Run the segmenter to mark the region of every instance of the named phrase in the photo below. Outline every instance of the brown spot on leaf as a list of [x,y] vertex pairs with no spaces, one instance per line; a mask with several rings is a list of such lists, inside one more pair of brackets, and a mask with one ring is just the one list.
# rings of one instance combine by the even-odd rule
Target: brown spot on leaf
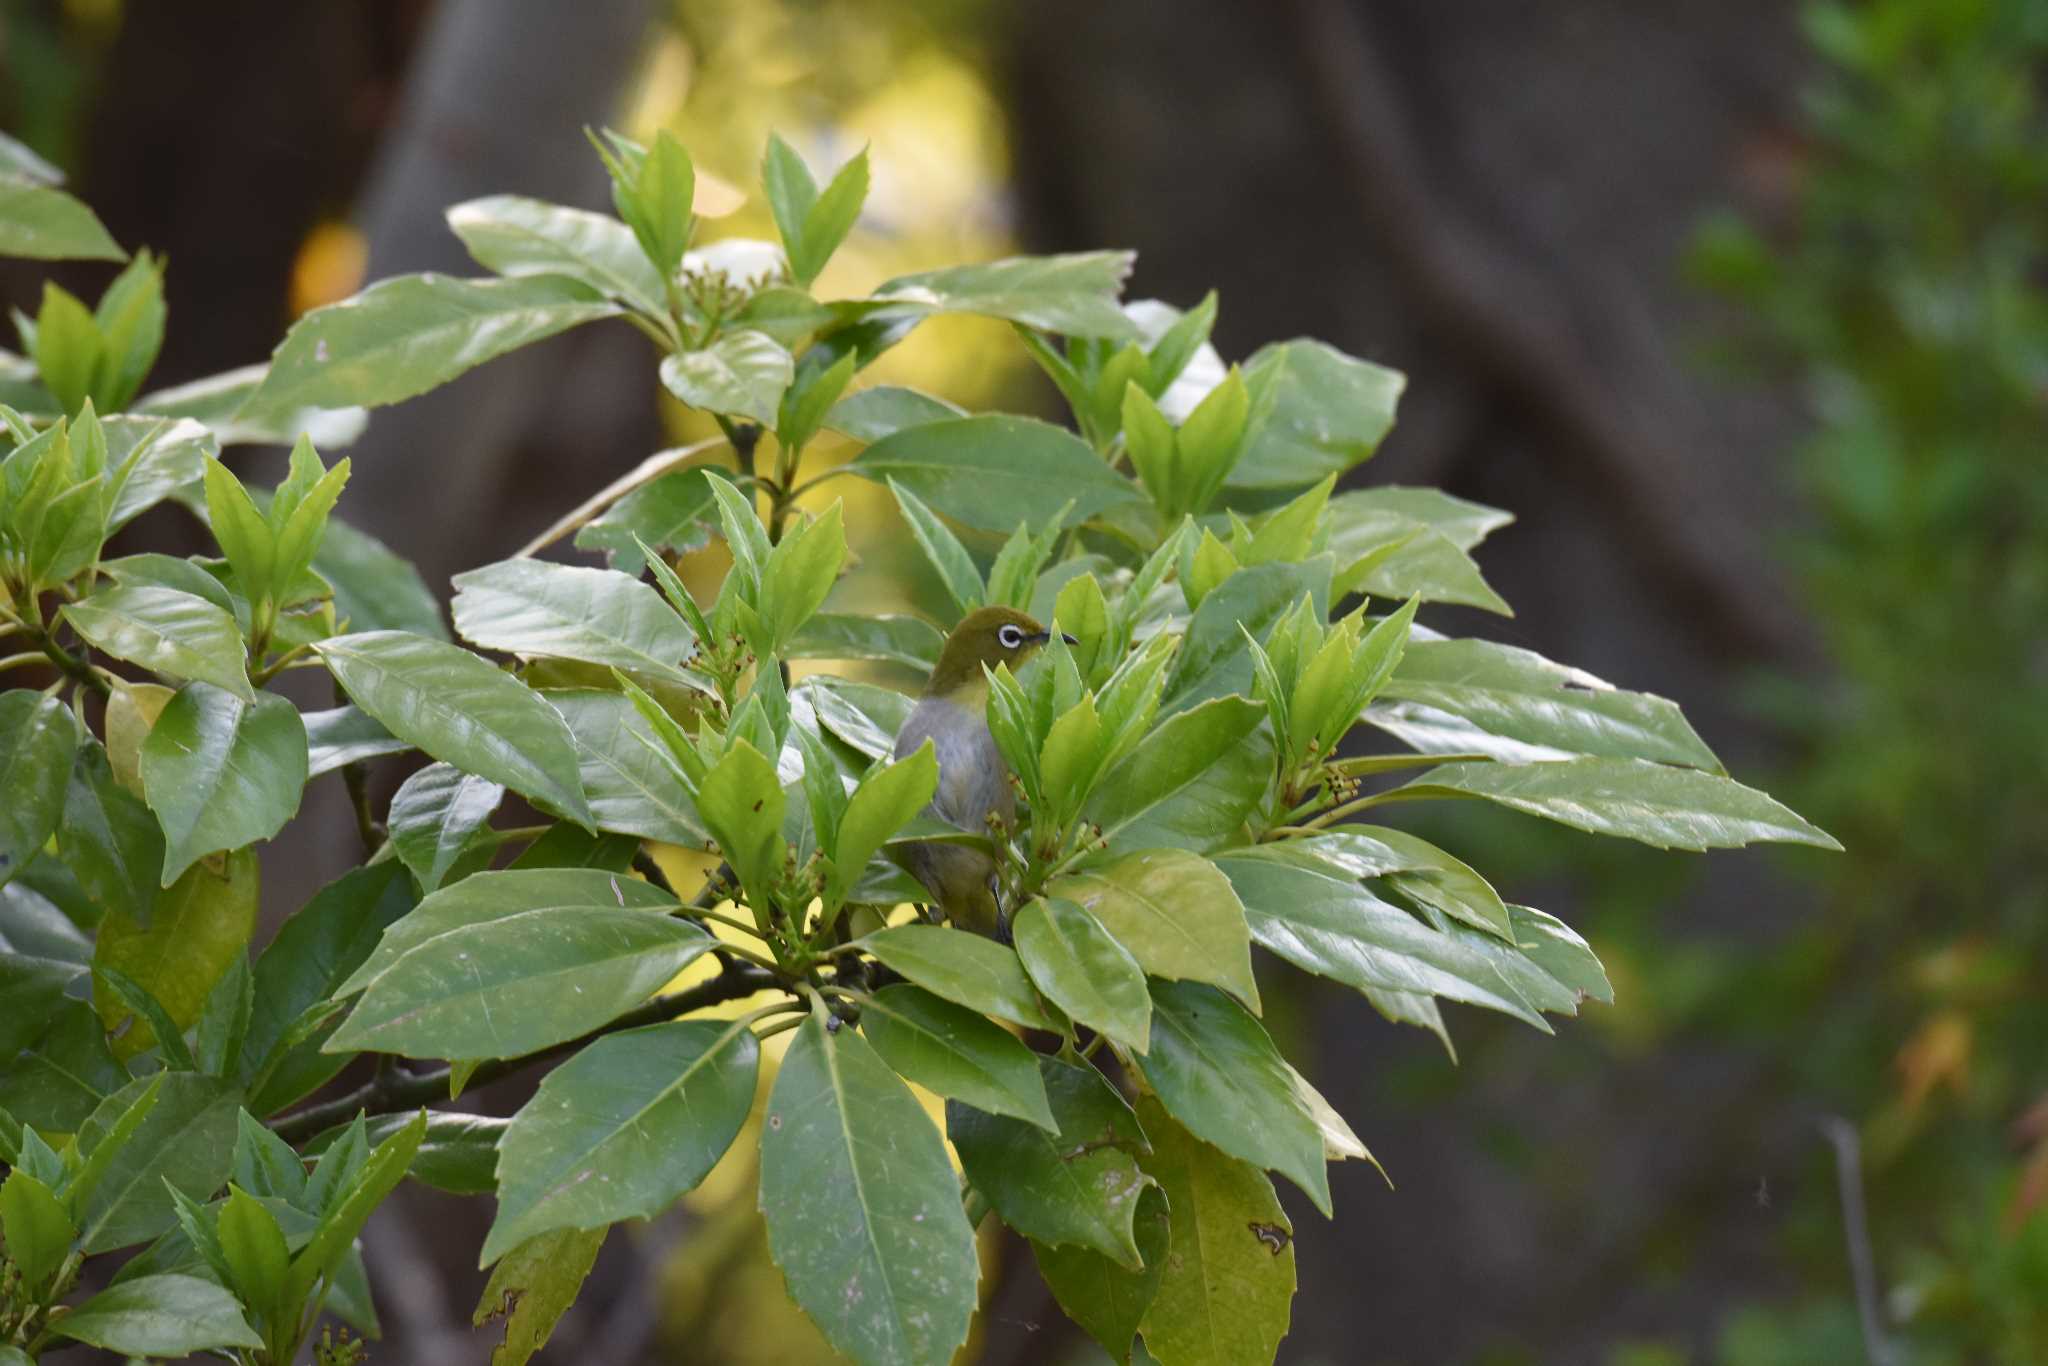
[[1285,1251],[1291,1242],[1291,1231],[1280,1225],[1258,1221],[1251,1221],[1248,1226],[1253,1235],[1269,1250],[1270,1254],[1277,1257]]

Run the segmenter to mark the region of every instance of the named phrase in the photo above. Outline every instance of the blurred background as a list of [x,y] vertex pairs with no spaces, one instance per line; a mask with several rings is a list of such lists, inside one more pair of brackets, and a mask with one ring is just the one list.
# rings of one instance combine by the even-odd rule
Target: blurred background
[[[1388,1168],[1392,1190],[1361,1163],[1336,1168],[1337,1221],[1296,1210],[1302,1278],[1285,1363],[1633,1366],[2048,1362],[2048,4],[2041,0],[1647,3],[1642,0],[1032,0],[203,0],[0,0],[0,125],[66,169],[121,242],[167,252],[171,322],[156,385],[261,360],[296,315],[395,271],[472,271],[440,216],[450,202],[501,190],[601,208],[604,182],[582,127],[673,128],[704,168],[745,189],[770,128],[822,167],[870,145],[875,189],[822,292],[856,291],[901,272],[1017,251],[1136,247],[1132,294],[1187,306],[1217,287],[1223,355],[1304,333],[1409,373],[1400,423],[1363,480],[1434,484],[1518,514],[1481,561],[1519,617],[1442,620],[1679,700],[1732,768],[1838,834],[1851,853],[1665,856],[1473,810],[1426,832],[1589,936],[1618,992],[1547,1039],[1499,1017],[1453,1013],[1456,1053],[1302,977],[1273,976],[1271,1022]],[[419,562],[429,582],[513,550],[574,501],[692,428],[658,390],[643,340],[624,328],[576,331],[372,419],[341,514]],[[545,1361],[783,1364],[829,1361],[763,1256],[747,1170],[724,1170],[664,1220],[617,1230]],[[389,1363],[481,1363],[489,1343],[469,1329],[483,1211],[413,1190],[369,1230]],[[1052,405],[1001,327],[945,319],[888,357],[889,373],[964,404]],[[1090,1362],[1016,1247],[994,1244],[974,1362]],[[880,501],[852,512],[866,575],[843,592],[885,594],[914,571]],[[266,857],[274,914],[335,871],[317,844]],[[0,268],[0,304],[32,309],[42,270]],[[710,231],[770,236],[758,198]],[[88,264],[53,274],[90,298],[110,272]]]

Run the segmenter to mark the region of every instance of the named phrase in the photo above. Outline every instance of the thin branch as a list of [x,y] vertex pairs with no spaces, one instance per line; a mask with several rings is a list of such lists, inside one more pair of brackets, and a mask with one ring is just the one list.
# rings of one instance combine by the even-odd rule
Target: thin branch
[[1885,1332],[1875,1262],[1869,1235],[1860,1165],[1860,1144],[1855,1127],[1840,1116],[1823,1116],[1818,1122],[1823,1135],[1834,1148],[1845,1238],[1866,1353],[1871,1366],[1893,1366],[1897,1359]]
[[111,687],[98,670],[63,647],[48,630],[28,628],[25,633],[29,639],[57,669],[70,679],[103,698],[110,695]]
[[[526,1056],[488,1062],[474,1071],[469,1090],[484,1086],[569,1054],[605,1035],[672,1020],[713,1005],[742,998],[777,985],[776,976],[759,968],[728,963],[720,974],[699,986],[658,998],[581,1037]],[[303,1109],[270,1125],[282,1137],[293,1144],[353,1118],[358,1110],[372,1116],[412,1109],[447,1094],[449,1068],[439,1068],[419,1074],[388,1070],[341,1097]]]
[[619,500],[664,474],[683,466],[694,456],[721,442],[722,438],[711,438],[691,445],[658,452],[584,501],[514,553],[514,558],[531,557],[563,537],[571,534],[599,516]]
[[1747,559],[1715,541],[1713,528],[1698,517],[1688,469],[1698,463],[1629,409],[1629,398],[1602,381],[1600,366],[1581,343],[1568,309],[1525,268],[1442,201],[1430,187],[1405,110],[1396,96],[1400,83],[1353,8],[1338,0],[1288,0],[1289,24],[1310,93],[1349,173],[1345,182],[1390,266],[1392,278],[1412,289],[1421,315],[1554,441],[1555,452],[1603,508],[1621,543],[1655,583],[1726,653],[1750,659],[1793,658],[1804,652],[1798,621],[1761,580],[1738,572]]

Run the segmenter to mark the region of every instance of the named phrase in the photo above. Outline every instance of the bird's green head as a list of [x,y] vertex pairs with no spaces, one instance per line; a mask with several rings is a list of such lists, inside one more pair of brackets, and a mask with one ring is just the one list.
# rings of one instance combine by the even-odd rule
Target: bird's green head
[[980,607],[963,619],[948,637],[925,693],[932,696],[950,696],[963,690],[978,691],[985,686],[983,669],[1006,663],[1014,674],[1050,638],[1050,632],[1028,614],[1004,606]]

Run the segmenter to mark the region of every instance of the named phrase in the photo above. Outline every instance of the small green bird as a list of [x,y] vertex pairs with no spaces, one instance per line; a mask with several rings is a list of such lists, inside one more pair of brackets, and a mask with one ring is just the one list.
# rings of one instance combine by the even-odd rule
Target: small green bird
[[[1006,763],[988,728],[985,711],[988,689],[984,668],[1006,663],[1014,673],[1050,639],[1050,632],[1026,613],[994,605],[971,612],[950,634],[923,694],[896,739],[894,753],[898,759],[914,752],[928,739],[932,741],[939,770],[938,788],[926,812],[972,833],[987,833],[990,814],[1009,820],[1015,815],[1015,800]],[[938,908],[957,926],[1000,938],[1008,929],[997,895],[994,860],[980,849],[925,842],[905,848],[903,864],[932,895]]]

